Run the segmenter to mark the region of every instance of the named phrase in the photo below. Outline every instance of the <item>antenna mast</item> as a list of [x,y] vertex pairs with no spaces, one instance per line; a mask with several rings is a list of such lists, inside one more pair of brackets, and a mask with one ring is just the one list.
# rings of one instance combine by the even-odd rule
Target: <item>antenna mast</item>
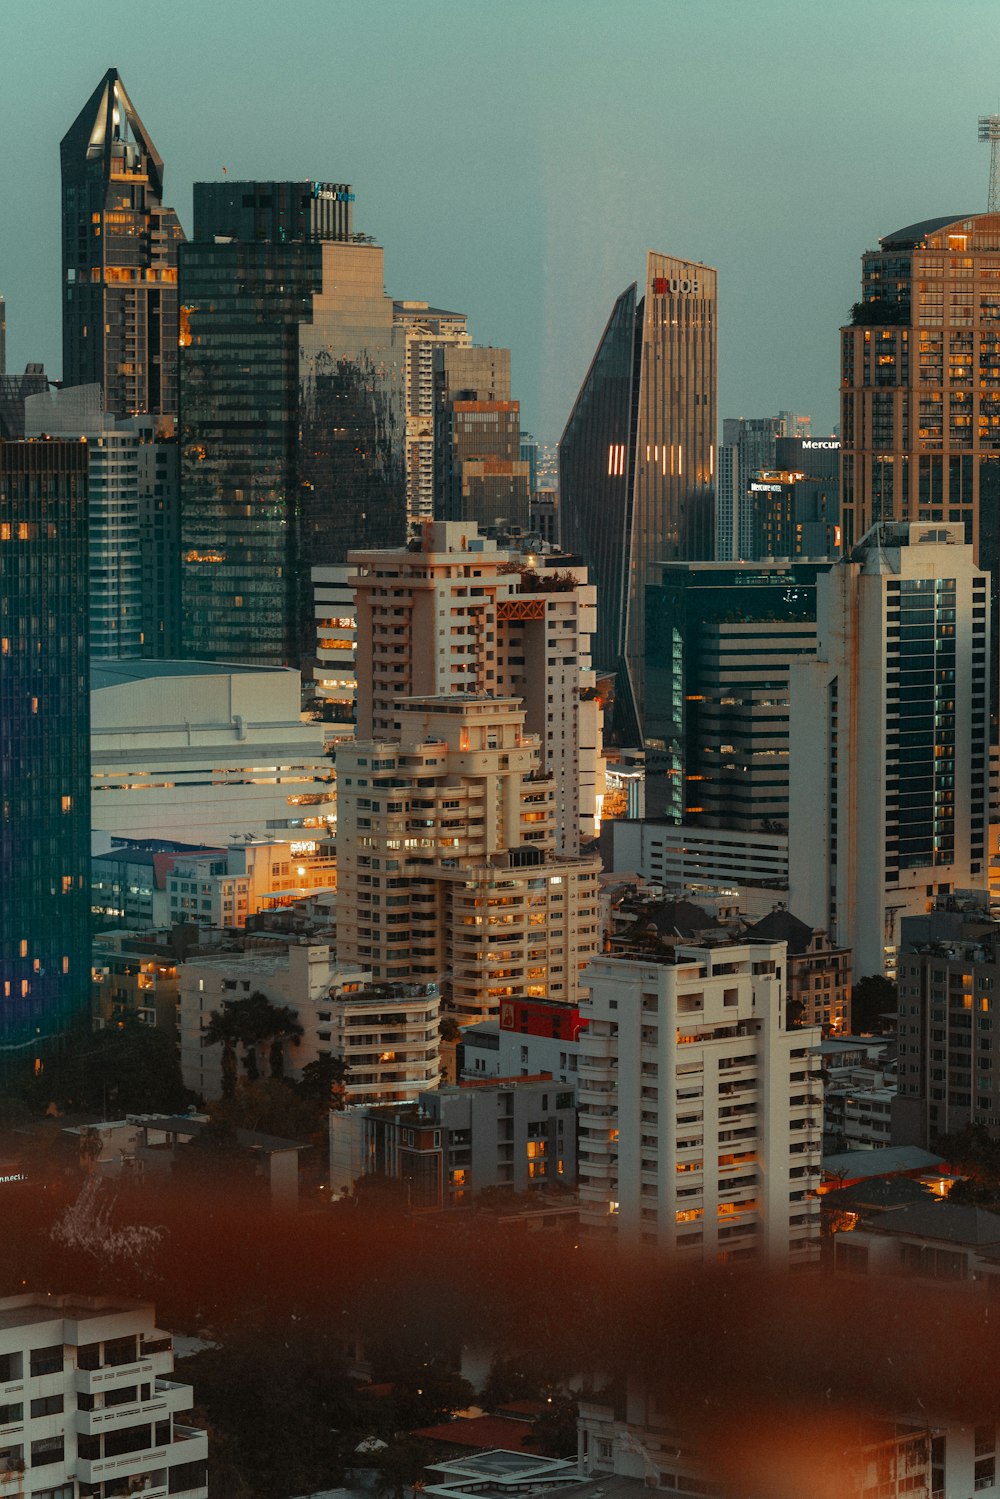
[[994,213],[1000,210],[1000,115],[979,116],[978,129],[978,138],[980,142],[988,142],[991,147],[989,192],[987,212]]

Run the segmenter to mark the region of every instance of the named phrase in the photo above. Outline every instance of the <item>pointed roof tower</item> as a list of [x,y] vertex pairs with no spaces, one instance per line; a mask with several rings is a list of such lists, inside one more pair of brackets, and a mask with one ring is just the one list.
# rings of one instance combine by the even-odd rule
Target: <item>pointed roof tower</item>
[[162,198],[163,162],[127,93],[117,70],[111,67],[106,73],[62,140],[60,150],[64,182],[71,177],[98,176],[106,181],[114,173],[136,173],[147,176],[152,194],[158,200]]

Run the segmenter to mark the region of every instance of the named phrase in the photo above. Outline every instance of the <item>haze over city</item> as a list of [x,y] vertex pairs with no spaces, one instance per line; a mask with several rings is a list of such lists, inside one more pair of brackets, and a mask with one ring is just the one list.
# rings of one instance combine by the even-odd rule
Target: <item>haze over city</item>
[[168,13],[124,23],[117,5],[56,0],[45,7],[4,8],[18,63],[7,74],[0,111],[10,149],[0,162],[0,192],[18,208],[0,221],[0,294],[8,299],[8,368],[36,359],[59,372],[58,141],[82,99],[109,65],[119,68],[166,163],[165,195],[191,233],[191,182],[229,177],[349,180],[356,188],[355,225],[385,245],[387,290],[467,313],[476,341],[510,347],[523,427],[549,443],[558,439],[614,297],[642,272],[647,248],[704,261],[719,270],[719,416],[783,409],[811,412],[818,433],[837,422],[837,330],[857,296],[859,257],[883,233],[931,215],[984,210],[989,156],[975,139],[976,117],[999,104],[994,45],[1000,23],[992,0],[968,0],[946,10],[931,0],[846,0],[829,7],[789,0],[634,0],[616,7],[594,0],[511,0],[498,7],[448,0],[387,0],[367,8],[331,0],[296,0],[279,8],[252,0],[177,1]]

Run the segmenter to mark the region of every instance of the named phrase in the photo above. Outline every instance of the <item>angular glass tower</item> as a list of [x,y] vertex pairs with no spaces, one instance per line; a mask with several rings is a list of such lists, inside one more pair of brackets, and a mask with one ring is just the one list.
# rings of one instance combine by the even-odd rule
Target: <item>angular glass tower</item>
[[716,411],[716,271],[708,266],[649,252],[644,295],[639,300],[634,283],[618,298],[560,442],[560,500],[563,546],[583,557],[598,588],[599,627],[595,642],[595,666],[617,673],[616,731],[629,744],[642,741],[644,590],[658,561],[711,559],[714,546],[714,478]]
[[163,164],[115,69],[109,69],[61,142],[63,279],[63,382],[69,386],[98,383],[104,391],[104,409],[119,418],[150,412],[172,414],[177,410],[177,246],[184,236],[175,212],[162,204]]
[[[195,186],[195,238],[181,252],[181,355],[180,448],[183,650],[188,657],[274,664],[297,662],[314,646],[315,624],[309,572],[313,566],[345,563],[350,546],[398,546],[405,536],[403,331],[394,326],[392,299],[384,294],[383,250],[358,236],[345,237],[343,215],[282,212],[279,221],[262,189],[281,187],[285,204],[299,191],[313,203],[338,202],[314,193],[348,193],[341,184],[231,184],[221,196],[208,183]],[[252,240],[230,237],[243,224]]]
[[87,443],[62,441],[0,442],[0,799],[0,1071],[64,1031],[89,1010],[90,804],[89,705],[87,633],[88,569],[87,506]]

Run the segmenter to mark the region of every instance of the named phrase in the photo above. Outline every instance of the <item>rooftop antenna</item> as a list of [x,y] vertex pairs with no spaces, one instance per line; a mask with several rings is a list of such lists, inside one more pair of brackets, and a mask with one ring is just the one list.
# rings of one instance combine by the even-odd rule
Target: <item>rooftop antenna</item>
[[988,142],[991,147],[989,192],[987,212],[994,213],[1000,210],[1000,114],[979,116],[978,127],[978,138],[980,142]]

